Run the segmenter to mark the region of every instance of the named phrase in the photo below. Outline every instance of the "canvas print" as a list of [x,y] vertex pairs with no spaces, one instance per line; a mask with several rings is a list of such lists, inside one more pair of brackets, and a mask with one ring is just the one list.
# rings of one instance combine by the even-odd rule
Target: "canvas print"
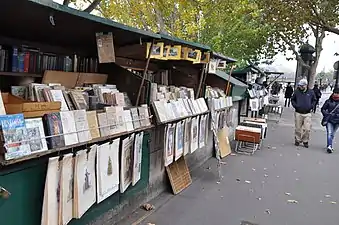
[[134,148],[133,167],[133,172],[132,183],[133,187],[140,179],[141,177],[141,173],[142,155],[142,149],[143,139],[144,133],[142,132],[138,134],[136,134],[134,144]]
[[184,139],[184,122],[179,122],[176,124],[175,137],[175,161],[176,161],[183,155]]
[[198,148],[199,147],[198,144],[198,125],[199,117],[194,117],[196,118],[192,118],[191,133],[191,146],[190,153],[194,153]]
[[190,151],[190,147],[191,141],[190,142],[191,134],[191,118],[189,118],[185,120],[184,129],[184,146],[183,155],[187,155]]
[[97,177],[97,203],[101,202],[116,192],[119,188],[119,149],[120,139],[116,139],[111,142],[112,143],[108,142],[98,146],[97,153],[97,161],[96,165]]
[[207,115],[203,116],[201,116],[199,126],[199,148],[201,148],[205,146],[206,136],[206,125]]
[[122,140],[121,166],[120,175],[120,193],[124,193],[127,188],[132,184],[133,168],[133,163],[134,143],[134,134]]
[[47,143],[45,137],[44,129],[43,124],[42,118],[32,118],[30,119],[25,119],[26,127],[27,131],[27,135],[28,139],[30,139],[29,143],[31,151],[32,152],[44,151],[48,150]]
[[169,124],[166,126],[165,139],[165,155],[164,153],[165,164],[164,162],[165,166],[171,165],[170,164],[173,162],[174,158],[174,148],[175,130],[175,125]]
[[41,225],[59,225],[60,198],[60,182],[62,167],[59,162],[59,157],[54,157],[49,159],[45,183],[45,189],[43,205],[43,214],[42,218]]
[[96,182],[95,169],[95,161],[97,146],[93,145],[89,151],[85,150],[79,151],[75,158],[75,162],[74,193],[74,198],[75,202],[74,205],[76,205],[75,209],[75,218],[81,218],[84,213],[96,202],[96,187],[95,180]]
[[69,154],[65,155],[60,163],[62,163],[61,188],[61,194],[62,192],[61,199],[61,206],[62,204],[60,215],[61,213],[60,220],[61,218],[60,224],[64,225],[68,224],[73,217],[73,213],[74,185],[74,165],[73,154]]

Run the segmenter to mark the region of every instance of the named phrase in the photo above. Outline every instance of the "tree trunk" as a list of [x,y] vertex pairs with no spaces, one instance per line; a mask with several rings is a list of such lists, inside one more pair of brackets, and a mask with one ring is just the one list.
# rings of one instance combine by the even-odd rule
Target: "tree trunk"
[[70,0],[64,0],[63,3],[63,5],[67,5],[67,7],[70,3]]
[[87,8],[82,11],[90,13],[100,4],[101,0],[94,0]]

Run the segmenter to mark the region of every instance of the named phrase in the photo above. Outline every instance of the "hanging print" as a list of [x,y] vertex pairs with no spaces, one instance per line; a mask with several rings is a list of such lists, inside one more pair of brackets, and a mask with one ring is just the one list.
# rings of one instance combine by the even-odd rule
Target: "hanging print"
[[62,162],[62,167],[61,194],[61,203],[62,207],[61,208],[60,216],[59,218],[61,219],[60,224],[64,225],[68,224],[73,217],[73,212],[74,180],[74,160],[72,152],[71,154],[64,155]]
[[164,158],[165,162],[164,161],[165,166],[166,166],[170,165],[173,161],[174,155],[174,143],[175,125],[169,124],[166,126],[165,137],[165,146],[164,150],[165,150]]
[[191,131],[191,149],[190,153],[191,153],[195,152],[198,148],[198,130],[199,126],[198,125],[199,117],[194,117],[196,118],[192,118]]
[[111,142],[112,143],[108,142],[98,146],[97,151],[97,162],[96,166],[97,174],[97,203],[101,202],[116,192],[119,188],[119,149],[120,139],[116,139]]
[[144,133],[142,132],[138,134],[137,133],[135,137],[134,148],[133,167],[133,171],[132,184],[133,186],[140,180],[141,176],[141,172],[142,154],[142,149],[143,139]]
[[179,122],[176,124],[175,137],[175,161],[176,161],[183,155],[184,139],[184,131],[183,133],[184,127],[184,120],[183,122]]
[[132,134],[132,135],[126,138],[122,141],[121,164],[120,177],[120,193],[124,193],[127,188],[132,184],[133,168],[133,163],[134,143],[134,134]]

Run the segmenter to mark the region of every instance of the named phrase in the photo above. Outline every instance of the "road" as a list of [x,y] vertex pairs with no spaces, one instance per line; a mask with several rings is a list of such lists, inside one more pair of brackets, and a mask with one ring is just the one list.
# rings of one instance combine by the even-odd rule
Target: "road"
[[[309,149],[294,146],[293,134],[294,130],[292,109],[285,109],[284,114],[279,124],[271,124],[263,148],[252,156],[238,155],[227,157],[221,167],[222,180],[219,180],[218,172],[215,159],[211,159],[201,168],[193,173],[194,183],[179,195],[173,196],[167,193],[163,199],[152,202],[157,208],[151,212],[140,212],[130,218],[126,224],[138,224],[145,225],[149,224],[164,225],[238,225],[247,220],[249,224],[268,225],[339,225],[339,181],[338,177],[339,165],[339,151],[328,155],[325,150],[325,132],[320,123],[320,114],[313,115],[313,127]],[[321,103],[329,96],[324,93]],[[333,147],[339,147],[337,143]]]

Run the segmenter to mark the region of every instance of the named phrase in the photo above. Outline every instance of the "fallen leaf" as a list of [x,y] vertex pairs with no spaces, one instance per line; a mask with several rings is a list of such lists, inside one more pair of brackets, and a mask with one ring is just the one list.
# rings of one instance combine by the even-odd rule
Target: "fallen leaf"
[[266,174],[263,175],[266,177],[268,177],[268,175]]
[[326,198],[331,198],[331,195],[325,195]]
[[210,167],[205,168],[208,170],[209,170],[212,168]]
[[297,153],[297,156],[300,156],[300,153]]
[[256,169],[254,168],[252,168],[252,171],[256,171]]
[[287,200],[288,203],[298,204],[298,201],[296,200]]
[[268,214],[272,214],[271,213],[269,209],[267,209],[264,211]]
[[146,205],[145,203],[142,207],[147,211],[150,211],[154,209],[154,206],[148,203]]
[[245,184],[246,183],[250,184],[252,182],[248,180],[245,180]]
[[242,161],[241,159],[241,163],[244,163],[243,159]]
[[232,156],[237,156],[237,154],[233,153],[229,154]]
[[320,199],[320,203],[323,203],[322,199],[321,201]]
[[242,181],[238,178],[235,180],[238,182]]
[[331,204],[337,204],[337,202],[333,201],[331,201]]
[[259,201],[263,199],[261,197],[257,197],[257,201],[258,199]]
[[291,196],[291,193],[287,192],[286,191],[285,195],[290,196]]
[[216,184],[220,184],[220,181],[219,181],[217,182],[216,183]]

